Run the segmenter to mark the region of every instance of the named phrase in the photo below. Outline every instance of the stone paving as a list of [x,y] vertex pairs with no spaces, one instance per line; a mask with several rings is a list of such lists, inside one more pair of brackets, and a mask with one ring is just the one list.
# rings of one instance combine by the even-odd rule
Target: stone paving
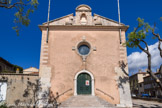
[[147,101],[138,99],[134,99],[132,100],[133,102],[133,108],[162,108],[162,103],[153,101]]
[[[92,96],[86,95],[88,96],[73,96],[64,102],[60,104],[62,105],[59,106],[59,108],[118,108],[120,107],[115,107],[115,106],[111,104],[96,96]],[[133,108],[162,108],[162,103],[154,101],[147,101],[138,99],[134,99],[132,100],[133,104]]]

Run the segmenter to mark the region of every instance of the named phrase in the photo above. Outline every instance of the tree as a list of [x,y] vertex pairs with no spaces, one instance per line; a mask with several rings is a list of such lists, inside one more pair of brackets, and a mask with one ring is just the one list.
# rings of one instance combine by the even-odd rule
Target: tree
[[[160,46],[162,41],[162,39],[161,39],[159,34],[157,34],[154,32],[155,28],[156,25],[154,23],[154,28],[150,28],[152,27],[147,23],[144,22],[144,19],[138,18],[137,21],[138,21],[138,25],[132,32],[128,34],[128,40],[123,44],[131,48],[136,47],[137,47],[143,51],[143,52],[147,54],[148,61],[147,72],[155,81],[160,87],[162,91],[162,83],[158,77],[152,72],[151,63],[151,55],[149,51],[148,43],[145,41],[146,37],[150,35],[150,31],[154,36],[153,38],[158,40],[159,44],[158,43],[158,48],[160,53],[161,59],[162,57],[162,50]],[[159,72],[162,76],[162,63],[159,69]],[[145,46],[145,48],[142,47],[141,44],[144,44]]]
[[29,15],[34,12],[35,8],[36,10],[39,3],[38,4],[38,0],[0,0],[0,6],[1,8],[12,9],[16,9],[16,13],[14,14],[15,18],[14,20],[15,26],[12,28],[16,31],[17,35],[19,35],[19,31],[20,31],[22,25],[27,26],[31,23],[30,22]]
[[4,103],[0,105],[0,108],[8,108],[6,104],[7,103]]
[[162,17],[160,17],[161,22],[162,21]]

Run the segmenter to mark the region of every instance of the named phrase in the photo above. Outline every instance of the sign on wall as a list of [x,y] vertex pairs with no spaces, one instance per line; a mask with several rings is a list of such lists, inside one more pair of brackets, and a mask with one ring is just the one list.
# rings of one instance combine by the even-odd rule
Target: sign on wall
[[86,86],[89,86],[89,80],[86,80],[85,83]]

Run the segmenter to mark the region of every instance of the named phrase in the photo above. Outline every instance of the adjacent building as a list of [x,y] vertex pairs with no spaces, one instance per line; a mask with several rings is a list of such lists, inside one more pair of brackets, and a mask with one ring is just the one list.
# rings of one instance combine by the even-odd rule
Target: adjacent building
[[[135,95],[139,97],[141,97],[143,93],[144,94],[148,94],[151,97],[162,98],[162,92],[159,86],[155,81],[148,73],[139,71],[139,72],[131,76],[130,76],[129,80],[130,78],[130,87],[132,96]],[[155,74],[160,80],[161,82],[162,80],[162,75],[157,71]]]
[[[162,91],[159,86],[151,76],[147,76],[145,77],[144,78],[144,87],[145,93],[149,94],[152,98],[153,97],[162,98]],[[160,80],[162,83],[162,75],[158,72],[155,73],[155,74]]]
[[34,67],[31,67],[23,70],[23,74],[37,74],[38,76],[39,72],[39,69],[38,69]]
[[16,72],[16,71],[13,64],[12,64],[6,60],[1,57],[0,58],[0,73],[9,72],[13,73]]
[[142,93],[143,95],[144,91],[144,77],[148,76],[148,73],[144,72],[141,72],[139,69],[139,72],[131,76],[130,75],[129,81],[130,79],[130,85],[131,93],[132,95],[141,96]]
[[11,63],[4,59],[5,58],[0,57],[0,73],[23,73],[23,68],[19,66],[11,64]]

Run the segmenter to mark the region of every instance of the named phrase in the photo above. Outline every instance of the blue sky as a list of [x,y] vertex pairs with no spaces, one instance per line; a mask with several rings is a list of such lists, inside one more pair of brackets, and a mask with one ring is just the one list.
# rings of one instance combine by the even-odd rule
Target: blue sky
[[[39,4],[38,9],[34,12],[35,13],[30,15],[31,22],[29,26],[27,27],[22,27],[22,29],[20,32],[20,36],[17,36],[15,32],[12,28],[14,25],[13,21],[15,9],[9,10],[1,8],[0,9],[1,16],[0,19],[1,28],[0,29],[0,56],[7,60],[12,64],[16,64],[25,68],[31,67],[31,66],[39,68],[40,49],[41,39],[41,32],[38,26],[47,20],[48,2],[48,0],[39,0]],[[126,33],[126,35],[131,31],[132,31],[137,24],[136,19],[139,17],[144,18],[146,22],[149,22],[152,26],[155,21],[157,23],[157,27],[156,32],[162,35],[162,22],[159,21],[160,17],[162,17],[162,0],[120,0],[121,18],[121,22],[125,24],[130,26],[130,27]],[[51,5],[50,20],[61,17],[67,15],[71,13],[75,13],[75,9],[78,5],[82,4],[86,4],[90,6],[92,8],[92,12],[111,19],[118,21],[117,0],[51,0]],[[128,48],[127,50],[128,56],[132,54],[134,52],[142,52],[137,48],[133,48],[135,49]],[[157,40],[153,40],[150,38],[146,40],[150,45],[156,44]]]

